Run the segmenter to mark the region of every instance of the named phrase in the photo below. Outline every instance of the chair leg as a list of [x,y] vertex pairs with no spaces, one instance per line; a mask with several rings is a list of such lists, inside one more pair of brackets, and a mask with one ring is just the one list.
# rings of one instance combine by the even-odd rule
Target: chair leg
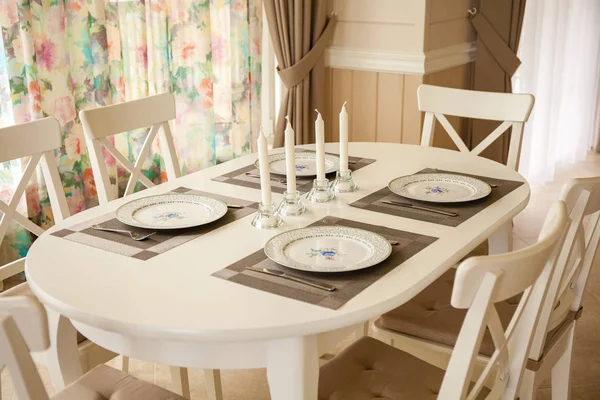
[[0,366],[0,400],[2,400],[3,397],[2,392],[3,394],[2,389],[2,379],[1,375],[3,371],[4,367],[5,366]]
[[182,396],[187,399],[191,398],[189,383],[188,372],[187,368],[184,368],[171,366],[170,370],[172,382],[174,392]]
[[212,369],[208,370],[204,370],[206,383],[207,397],[210,400],[223,400],[223,397],[221,379],[220,370]]
[[527,370],[525,370],[523,376],[520,389],[519,390],[519,400],[535,400],[536,396],[535,377],[535,372]]
[[557,362],[552,369],[551,376],[551,382],[552,400],[566,400],[570,399],[570,379],[571,361],[574,333],[574,323],[568,334],[568,343],[564,353]]
[[121,370],[126,373],[130,372],[129,371],[129,361],[130,361],[129,357],[122,355],[121,366]]

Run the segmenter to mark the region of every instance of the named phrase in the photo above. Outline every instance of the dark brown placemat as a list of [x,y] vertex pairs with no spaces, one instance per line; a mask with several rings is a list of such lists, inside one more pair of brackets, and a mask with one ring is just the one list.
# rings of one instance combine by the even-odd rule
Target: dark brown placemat
[[257,211],[257,203],[240,199],[180,187],[171,192],[176,193],[182,193],[200,195],[218,199],[230,204],[236,204],[244,207],[236,209],[228,209],[227,214],[215,222],[197,227],[177,230],[160,230],[154,235],[143,241],[136,241],[124,234],[91,229],[92,225],[98,224],[106,228],[131,230],[143,234],[151,232],[151,230],[136,228],[123,224],[115,218],[115,212],[110,213],[52,233],[52,235],[72,241],[126,256],[143,260],[147,260],[181,245],[221,227],[253,213]]
[[[452,171],[426,169],[416,173],[426,173],[430,172],[451,173],[477,178],[492,185],[496,185],[488,196],[482,199],[476,201],[460,203],[436,203],[424,202],[405,198],[393,193],[386,187],[363,198],[355,202],[350,204],[351,206],[386,214],[454,227],[458,226],[476,214],[510,193],[522,185],[524,182],[505,180],[481,176],[473,175]],[[413,204],[458,213],[456,217],[445,216],[440,214],[404,207],[385,204],[381,201],[394,201]]]
[[[392,246],[392,254],[384,261],[376,266],[360,270],[341,273],[319,273],[300,271],[284,267],[268,259],[262,249],[227,267],[213,274],[213,276],[243,285],[293,299],[331,309],[338,309],[369,286],[398,266],[437,240],[436,238],[395,229],[332,217],[325,217],[309,226],[328,225],[338,225],[362,229],[377,233],[390,240],[399,241],[397,245]],[[285,279],[247,270],[246,267],[253,267],[275,269],[284,271],[294,275],[327,283],[336,286],[337,290],[330,292],[290,281]]]
[[[260,189],[260,178],[248,176],[247,173],[259,176],[259,171],[255,166],[253,162],[252,164],[220,176],[213,178],[214,181],[222,182],[245,187]],[[355,157],[349,156],[349,170],[355,171],[364,167],[376,161],[374,159]],[[281,179],[285,180],[285,176],[281,175],[271,174],[271,188],[273,192],[280,193],[284,193],[286,189],[286,183],[277,179]],[[296,177],[297,186],[297,190],[302,193],[307,193],[312,188],[314,177]],[[326,175],[331,182],[335,177],[335,173]],[[296,149],[296,152],[315,152],[310,150]],[[326,153],[330,154],[338,155],[334,153]]]

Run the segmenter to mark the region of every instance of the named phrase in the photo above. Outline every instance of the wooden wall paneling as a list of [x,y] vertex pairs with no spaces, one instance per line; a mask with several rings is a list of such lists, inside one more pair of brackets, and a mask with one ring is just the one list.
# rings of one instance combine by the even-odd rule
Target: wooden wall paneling
[[411,144],[419,144],[421,136],[423,115],[418,108],[417,93],[417,89],[423,82],[423,75],[404,75],[404,86],[402,102],[403,106],[402,133],[402,143]]
[[402,139],[403,100],[404,80],[404,75],[400,74],[384,73],[379,73],[378,86],[378,94],[376,115],[377,123],[376,142],[385,142],[400,143]]
[[353,128],[349,134],[349,140],[356,142],[374,142],[376,138],[377,122],[377,92],[378,86],[377,82],[379,74],[365,71],[353,71],[352,88],[352,104]]
[[325,89],[325,107],[323,111],[322,110],[325,126],[325,142],[333,142],[333,124],[332,120],[334,117],[332,110],[332,68],[325,68],[325,81],[324,85]]
[[340,69],[331,69],[331,85],[332,89],[331,96],[331,141],[335,142],[339,141],[339,113],[344,102],[348,102],[347,106],[347,111],[349,114],[348,123],[349,137],[352,138],[351,134],[354,126],[353,121],[354,117],[352,93],[353,83],[353,71]]

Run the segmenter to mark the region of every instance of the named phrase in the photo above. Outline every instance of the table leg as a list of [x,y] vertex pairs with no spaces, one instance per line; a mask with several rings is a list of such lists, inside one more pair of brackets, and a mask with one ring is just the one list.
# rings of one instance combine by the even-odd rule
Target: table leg
[[46,352],[47,361],[52,383],[55,390],[59,391],[83,375],[83,371],[80,360],[77,341],[77,331],[69,320],[50,308],[46,308],[49,323],[50,347]]
[[490,236],[489,241],[489,255],[506,253],[512,251],[513,247],[513,228],[512,219],[499,228]]
[[270,388],[271,400],[317,400],[318,388],[319,361],[316,335],[290,338],[271,341],[268,346],[267,359],[267,376]]

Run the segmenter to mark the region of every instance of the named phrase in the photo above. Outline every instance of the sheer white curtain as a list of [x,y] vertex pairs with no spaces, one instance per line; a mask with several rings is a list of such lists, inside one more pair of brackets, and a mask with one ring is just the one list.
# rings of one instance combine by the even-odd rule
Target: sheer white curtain
[[556,167],[583,159],[594,142],[599,85],[600,41],[600,0],[527,0],[519,52],[522,63],[514,78],[514,92],[535,94],[536,102],[532,116],[526,125],[519,171],[525,176],[532,185],[541,185],[553,179]]

